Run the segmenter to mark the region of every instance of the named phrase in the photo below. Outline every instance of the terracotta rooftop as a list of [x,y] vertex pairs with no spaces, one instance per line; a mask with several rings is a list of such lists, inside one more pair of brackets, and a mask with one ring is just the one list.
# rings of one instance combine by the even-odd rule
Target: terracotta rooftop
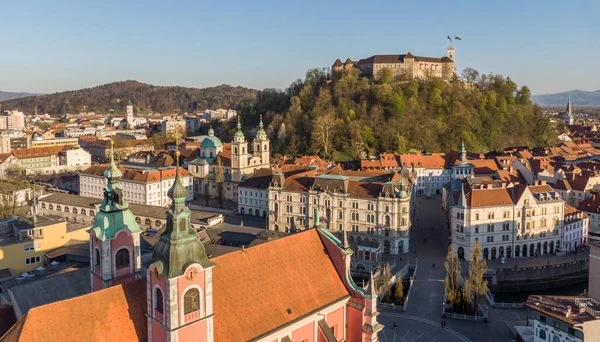
[[[142,170],[136,169],[129,169],[122,166],[117,166],[123,173],[121,179],[144,183],[153,182],[157,182],[163,180],[175,178],[176,168],[172,167],[165,169]],[[109,164],[101,164],[97,165],[92,165],[81,173],[83,174],[103,177],[104,172],[107,168]],[[179,168],[179,176],[190,176],[189,172],[183,168]]]
[[474,165],[474,172],[476,175],[479,174],[494,174],[497,170],[498,172],[499,168],[495,160],[491,159],[483,159],[479,160],[471,160],[468,162]]
[[598,320],[600,317],[594,316],[594,312],[600,312],[600,303],[594,299],[581,297],[569,296],[532,295],[527,298],[526,306],[545,315],[560,320],[571,325],[580,324],[589,321]]
[[444,154],[440,153],[433,154],[426,154],[428,155],[420,154],[404,154],[400,155],[400,163],[403,168],[410,168],[414,165],[415,168],[440,169],[445,168],[446,162]]
[[321,237],[315,228],[295,234],[240,251],[230,253],[211,259],[216,265],[213,271],[214,341],[246,341],[254,339],[288,323],[344,298],[349,295],[321,241]]
[[83,340],[92,341],[139,341],[147,339],[146,298],[146,278],[122,284],[89,294],[33,308],[16,323],[0,340],[4,342],[26,341],[30,342],[79,341]]
[[66,149],[70,149],[70,147],[64,146],[54,146],[50,147],[40,147],[24,149],[16,149],[11,151],[12,155],[17,159],[36,158],[47,157],[52,155],[57,156],[61,152]]

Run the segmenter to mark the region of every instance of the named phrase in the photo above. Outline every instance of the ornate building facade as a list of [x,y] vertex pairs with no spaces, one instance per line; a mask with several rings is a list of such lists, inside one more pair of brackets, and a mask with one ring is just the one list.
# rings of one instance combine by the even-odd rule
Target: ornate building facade
[[261,115],[258,131],[252,142],[252,150],[249,149],[249,144],[245,137],[238,116],[237,130],[231,143],[223,144],[219,138],[214,135],[214,130],[210,128],[207,136],[202,141],[200,145],[200,155],[187,164],[188,171],[194,176],[194,194],[201,196],[208,192],[210,197],[217,198],[219,191],[223,191],[223,198],[230,200],[237,201],[238,191],[238,185],[257,170],[270,167],[270,143],[263,126]]
[[268,229],[278,231],[295,232],[310,228],[317,216],[331,231],[348,231],[350,242],[370,241],[381,245],[384,252],[390,254],[408,253],[409,247],[409,233],[411,226],[411,210],[412,186],[408,180],[398,173],[379,173],[355,171],[343,171],[340,175],[335,172],[319,174],[315,168],[306,172],[285,177],[282,173],[275,174],[271,185],[268,189],[269,220]]

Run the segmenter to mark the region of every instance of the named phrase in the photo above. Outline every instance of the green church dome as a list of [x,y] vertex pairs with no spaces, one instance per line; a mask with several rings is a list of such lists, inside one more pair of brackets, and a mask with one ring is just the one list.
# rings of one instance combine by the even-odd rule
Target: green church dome
[[214,136],[209,136],[203,139],[200,147],[201,149],[214,148],[220,148],[223,146],[221,140],[218,138]]

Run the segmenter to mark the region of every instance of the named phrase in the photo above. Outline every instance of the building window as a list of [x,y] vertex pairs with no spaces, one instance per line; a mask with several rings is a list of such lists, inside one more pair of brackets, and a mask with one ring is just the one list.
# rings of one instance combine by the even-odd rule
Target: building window
[[193,312],[199,310],[200,307],[199,302],[199,290],[195,288],[192,288],[187,291],[184,296],[184,314],[188,314]]
[[127,249],[123,248],[118,251],[117,252],[115,258],[115,264],[117,269],[119,269],[129,267],[130,263],[129,256],[129,252]]
[[28,265],[34,264],[36,263],[40,263],[41,261],[41,260],[40,256],[35,256],[33,257],[25,258],[25,264]]
[[162,314],[163,312],[163,294],[160,288],[156,288],[155,290],[154,303],[154,310]]
[[96,248],[95,250],[94,257],[94,266],[96,267],[100,267],[100,250]]

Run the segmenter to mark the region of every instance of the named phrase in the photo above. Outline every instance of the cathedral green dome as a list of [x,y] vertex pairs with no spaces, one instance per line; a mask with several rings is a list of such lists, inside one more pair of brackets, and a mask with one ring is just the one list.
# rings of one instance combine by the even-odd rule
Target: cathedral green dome
[[218,138],[213,136],[209,136],[203,139],[200,147],[201,149],[212,148],[220,148],[223,146],[221,140]]

